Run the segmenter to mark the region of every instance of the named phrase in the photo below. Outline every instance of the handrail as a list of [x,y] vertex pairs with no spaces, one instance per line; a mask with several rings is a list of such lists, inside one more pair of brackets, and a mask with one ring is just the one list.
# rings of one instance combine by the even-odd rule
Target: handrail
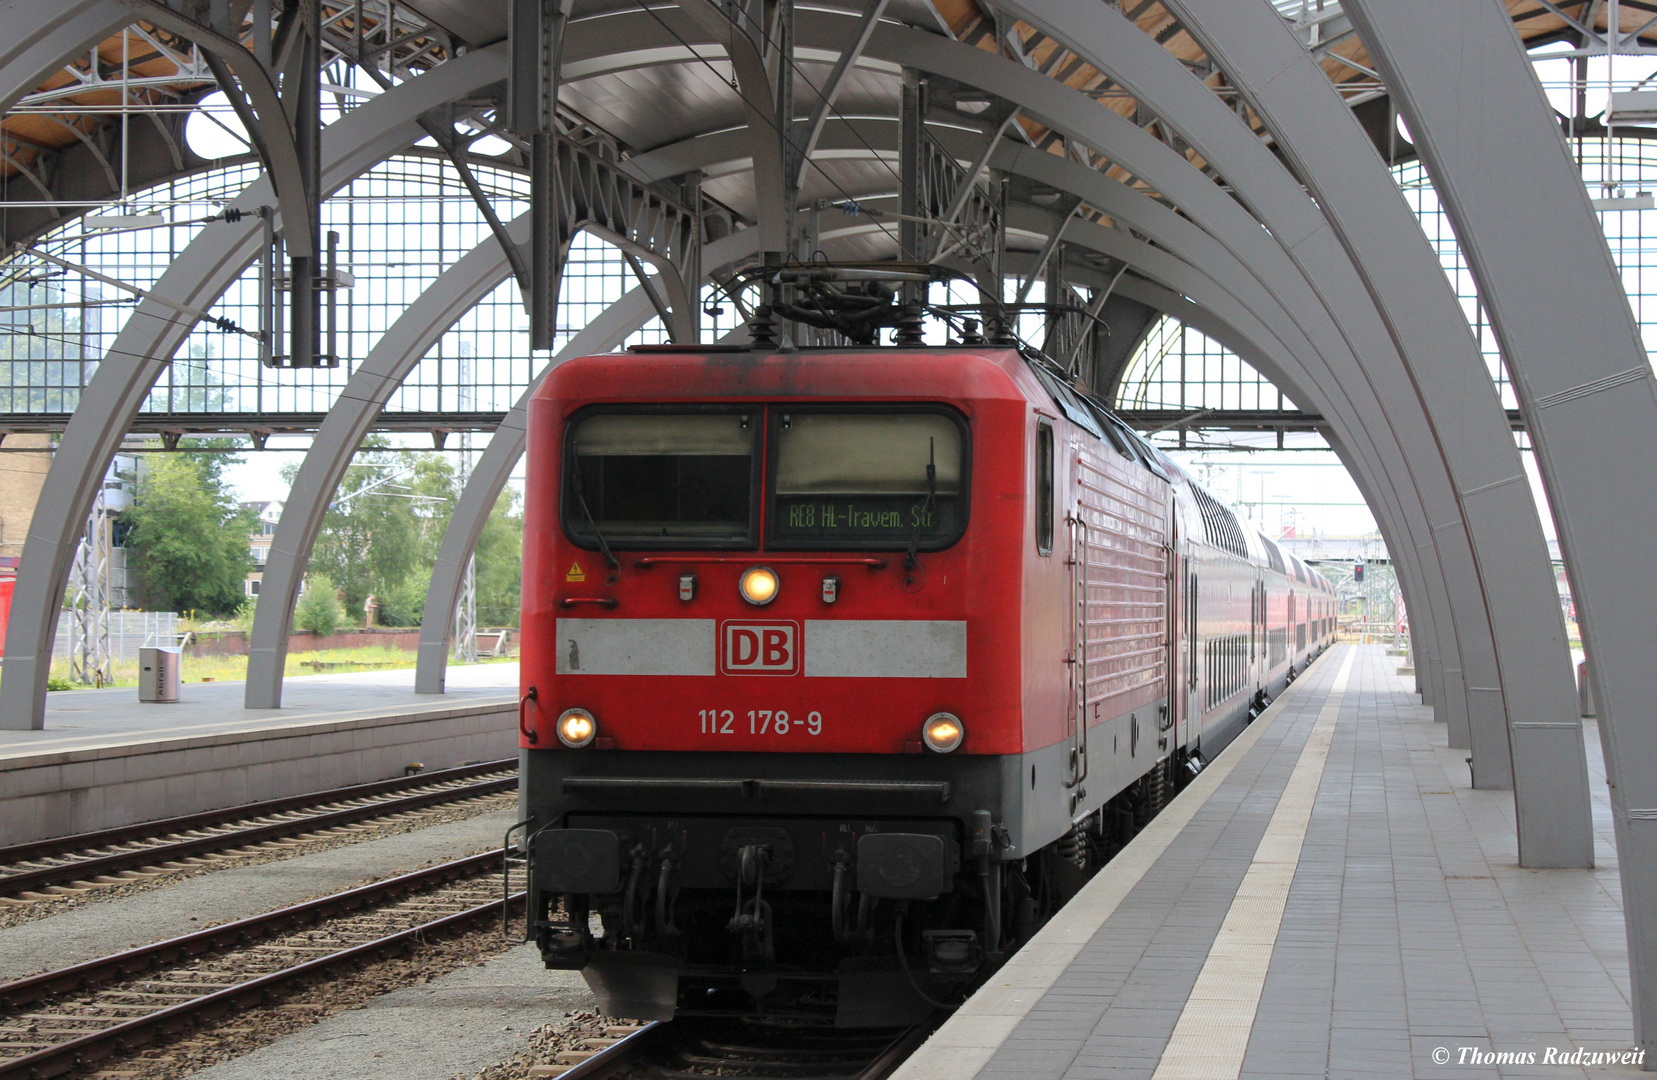
[[538,743],[538,733],[534,730],[527,727],[525,723],[528,702],[538,700],[538,692],[536,687],[532,685],[521,697],[519,703],[519,725],[520,733],[529,743],[534,744]]
[[1072,776],[1065,786],[1076,788],[1088,776],[1087,669],[1088,632],[1086,623],[1088,601],[1087,594],[1090,567],[1087,558],[1090,534],[1079,505],[1069,519],[1072,543],[1072,582],[1074,653],[1072,670],[1077,720],[1071,763]]

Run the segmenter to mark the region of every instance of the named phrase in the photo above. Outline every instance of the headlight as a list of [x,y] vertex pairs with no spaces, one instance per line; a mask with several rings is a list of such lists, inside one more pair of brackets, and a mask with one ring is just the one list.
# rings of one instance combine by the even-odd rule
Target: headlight
[[747,602],[757,606],[763,606],[771,602],[777,595],[779,588],[779,579],[773,570],[765,566],[755,566],[744,571],[740,580],[739,589],[742,596]]
[[925,745],[935,752],[948,753],[958,748],[964,739],[964,727],[957,717],[947,712],[940,712],[929,717],[923,725],[922,734]]
[[559,717],[556,726],[557,736],[563,744],[571,748],[582,748],[591,743],[596,735],[596,722],[592,714],[585,710],[577,708],[573,708],[564,711]]

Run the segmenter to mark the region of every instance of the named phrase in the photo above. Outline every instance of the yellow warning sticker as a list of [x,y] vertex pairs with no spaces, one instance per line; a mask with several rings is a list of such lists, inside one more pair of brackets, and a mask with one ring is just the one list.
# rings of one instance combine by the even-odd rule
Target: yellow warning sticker
[[566,578],[566,582],[581,582],[585,581],[586,577],[584,570],[578,561],[572,563],[571,567],[567,573]]

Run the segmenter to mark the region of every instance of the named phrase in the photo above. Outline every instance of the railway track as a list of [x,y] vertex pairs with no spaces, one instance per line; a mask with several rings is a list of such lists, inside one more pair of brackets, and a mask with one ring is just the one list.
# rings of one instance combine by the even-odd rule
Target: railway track
[[402,778],[388,780],[0,848],[0,898],[26,902],[90,887],[124,884],[160,870],[184,870],[229,851],[280,842],[516,789],[516,760],[504,759]]
[[522,891],[503,897],[498,876],[504,852],[494,850],[180,937],[0,985],[0,1080],[39,1080],[137,1049],[263,1002],[332,970],[417,945],[429,937],[502,917],[503,909],[521,906]]
[[692,1018],[649,1024],[559,1075],[561,1080],[702,1080],[711,1076],[744,1078],[748,1080],[885,1080],[948,1015],[941,1012],[928,1021],[908,1028],[853,1030],[745,1021]]

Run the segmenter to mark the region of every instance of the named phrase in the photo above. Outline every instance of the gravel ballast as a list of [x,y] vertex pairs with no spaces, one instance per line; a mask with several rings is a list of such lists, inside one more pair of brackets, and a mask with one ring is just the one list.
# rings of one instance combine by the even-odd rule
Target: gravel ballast
[[169,885],[120,894],[121,885],[110,888],[100,901],[58,909],[56,914],[0,929],[0,981],[9,980],[189,933],[220,923],[247,917],[359,884],[367,878],[384,878],[500,845],[502,834],[516,820],[515,809],[503,808],[427,828],[354,843],[256,865],[237,866],[173,880]]
[[533,945],[520,945],[484,962],[465,966],[421,984],[394,990],[358,1008],[348,1009],[228,1062],[189,1075],[200,1080],[365,1080],[382,1077],[404,1080],[450,1080],[457,1075],[468,1078],[489,1067],[524,1054],[536,1029],[562,1021],[570,1014],[592,1009],[593,1000],[579,972],[545,970]]

